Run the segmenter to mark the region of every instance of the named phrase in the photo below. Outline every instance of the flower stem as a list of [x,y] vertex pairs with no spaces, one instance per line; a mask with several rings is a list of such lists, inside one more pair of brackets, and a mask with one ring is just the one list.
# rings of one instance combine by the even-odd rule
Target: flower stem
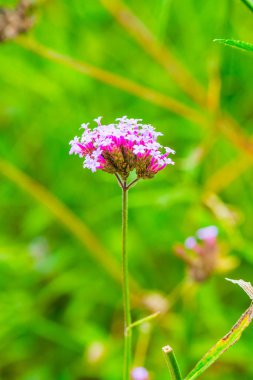
[[126,190],[128,190],[133,186],[134,186],[139,179],[140,178],[135,178],[137,179],[134,179],[131,183],[126,186]]
[[127,207],[128,189],[125,180],[122,187],[122,259],[123,281],[123,291],[124,313],[124,365],[123,380],[130,380],[131,351],[131,336],[132,334],[130,327],[131,323],[130,302],[129,293],[128,266],[127,249],[126,241],[127,227],[127,213],[128,209]]
[[168,368],[170,373],[170,379],[173,380],[182,380],[182,379],[178,365],[177,361],[172,348],[168,345],[162,348]]
[[120,177],[116,172],[115,174],[116,178],[120,187],[121,187],[122,189],[123,185],[122,181]]

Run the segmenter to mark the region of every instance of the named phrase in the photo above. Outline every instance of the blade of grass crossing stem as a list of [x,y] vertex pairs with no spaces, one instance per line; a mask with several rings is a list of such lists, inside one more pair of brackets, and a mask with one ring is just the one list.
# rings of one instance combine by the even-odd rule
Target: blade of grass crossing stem
[[182,380],[182,379],[179,367],[174,353],[172,348],[168,345],[162,348],[164,354],[165,360],[167,364],[170,374],[170,379],[173,380]]
[[227,46],[228,46],[242,50],[246,51],[253,52],[253,44],[250,44],[250,43],[238,40],[226,39],[215,39],[214,42],[218,42]]
[[245,5],[252,11],[253,11],[253,0],[242,0]]
[[[212,347],[196,365],[190,373],[186,377],[184,380],[194,380],[199,376],[210,366],[229,348],[239,340],[244,330],[248,327],[252,320],[253,316],[253,303],[251,303],[250,307],[248,308],[229,332]],[[227,279],[227,280],[240,286],[250,298],[252,302],[253,299],[253,288],[251,283],[240,280],[235,280]]]
[[160,313],[160,311],[157,312],[152,314],[148,316],[133,322],[129,327],[130,328],[136,327],[153,319],[157,317]]

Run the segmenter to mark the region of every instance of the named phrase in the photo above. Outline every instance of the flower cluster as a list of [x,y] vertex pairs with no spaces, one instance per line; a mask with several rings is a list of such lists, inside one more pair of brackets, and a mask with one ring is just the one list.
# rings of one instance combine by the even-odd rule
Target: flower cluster
[[[209,227],[202,228],[198,230],[197,229],[196,236],[199,241],[203,242],[204,245],[209,247],[213,247],[215,245],[217,236],[218,234],[218,228],[215,226],[207,226]],[[185,241],[185,247],[188,249],[192,249],[196,251],[197,252],[199,252],[200,247],[198,243],[196,238],[192,236],[189,236]]]
[[94,172],[99,169],[109,173],[120,175],[125,182],[131,171],[135,170],[138,178],[151,178],[159,171],[168,165],[172,165],[175,163],[168,156],[175,153],[173,150],[167,147],[162,147],[157,141],[157,137],[163,133],[156,132],[154,126],[140,123],[142,119],[130,119],[126,116],[116,119],[116,123],[105,125],[101,123],[102,116],[94,120],[98,124],[94,129],[90,129],[89,124],[81,124],[84,131],[81,137],[75,137],[70,143],[71,147],[70,154],[74,153],[84,158],[84,168],[87,168]]
[[219,254],[219,249],[217,241],[218,230],[216,226],[209,226],[204,228],[199,229],[196,233],[196,237],[191,236],[186,239],[184,245],[179,245],[175,247],[175,253],[182,259],[187,263],[190,278],[197,282],[201,282],[207,279],[213,273],[216,268]]
[[217,237],[218,235],[218,228],[215,226],[209,226],[198,230],[197,229],[196,236],[189,236],[183,244],[179,244],[174,247],[175,253],[187,264],[188,274],[193,281],[202,282],[206,280],[214,273],[223,273],[235,268],[238,264],[238,261],[232,256],[227,256],[227,249],[225,245],[218,241]]

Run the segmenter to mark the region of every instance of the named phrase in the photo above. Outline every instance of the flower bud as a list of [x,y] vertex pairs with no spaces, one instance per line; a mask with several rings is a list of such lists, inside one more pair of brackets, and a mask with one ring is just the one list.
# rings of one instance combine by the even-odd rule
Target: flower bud
[[137,367],[132,370],[131,375],[132,380],[149,380],[149,375],[147,370],[143,367]]

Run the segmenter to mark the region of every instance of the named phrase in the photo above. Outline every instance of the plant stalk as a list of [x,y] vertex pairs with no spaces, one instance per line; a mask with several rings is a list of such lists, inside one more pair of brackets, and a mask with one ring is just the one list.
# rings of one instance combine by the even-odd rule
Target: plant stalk
[[179,367],[175,356],[173,350],[170,346],[167,345],[162,348],[164,354],[165,360],[167,364],[170,374],[170,379],[173,380],[182,380],[182,379]]
[[128,265],[127,248],[127,227],[128,207],[127,203],[128,197],[128,189],[125,180],[122,187],[122,261],[123,283],[123,292],[124,314],[124,361],[123,380],[130,380],[131,351],[131,340],[132,332],[130,328],[131,324],[130,301],[129,292]]

